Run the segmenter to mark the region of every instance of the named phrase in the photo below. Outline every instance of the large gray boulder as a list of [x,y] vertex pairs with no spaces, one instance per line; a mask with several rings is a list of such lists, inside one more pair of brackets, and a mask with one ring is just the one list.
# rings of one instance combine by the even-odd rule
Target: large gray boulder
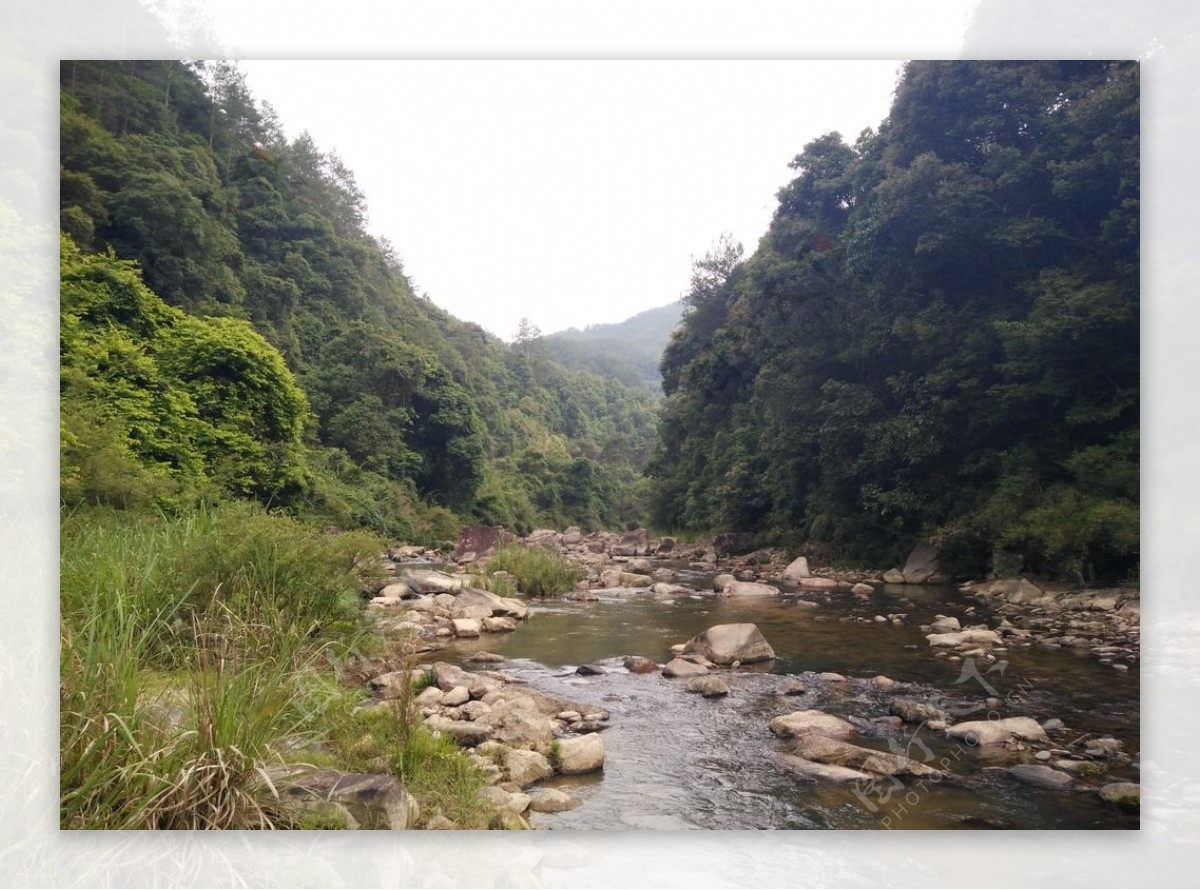
[[967,721],[947,728],[946,732],[950,737],[966,741],[970,744],[984,746],[1003,744],[1013,738],[1029,741],[1046,741],[1048,737],[1042,727],[1031,717],[1012,717],[998,720],[989,720]]
[[810,571],[807,559],[802,556],[792,561],[784,570],[781,575],[781,579],[794,581],[810,577]]
[[734,581],[725,586],[721,593],[726,596],[778,596],[780,592],[777,587],[763,583],[739,581]]
[[1001,645],[1001,637],[996,631],[975,628],[966,630],[927,634],[926,638],[930,646],[937,648],[952,648],[970,644]]
[[714,625],[685,643],[684,654],[698,654],[716,664],[726,665],[738,662],[745,664],[770,660],[775,657],[775,652],[755,624],[749,623]]
[[477,723],[485,724],[491,728],[491,737],[513,748],[525,748],[541,752],[547,751],[554,738],[554,729],[549,717],[539,711],[536,702],[527,695],[514,695],[508,698],[490,703],[490,711],[478,719]]
[[461,580],[441,572],[429,570],[405,569],[401,577],[403,582],[411,589],[420,594],[456,593],[464,588]]
[[558,746],[558,771],[564,775],[578,775],[597,771],[603,768],[605,756],[604,746],[601,736],[595,732],[581,736],[560,740]]
[[854,726],[841,718],[816,710],[808,709],[777,717],[771,721],[769,729],[777,736],[784,738],[794,738],[809,734],[823,735],[832,738],[848,738],[856,733]]
[[860,771],[835,765],[818,763],[798,756],[781,753],[776,755],[778,761],[790,771],[805,779],[837,783],[861,782],[866,783],[872,781],[872,776]]
[[924,583],[938,572],[938,550],[931,544],[923,542],[916,545],[909,555],[902,572],[905,583],[914,584]]
[[1012,767],[1009,771],[1013,777],[1024,783],[1052,790],[1067,790],[1075,783],[1075,779],[1069,774],[1044,765],[1036,764],[1021,764]]
[[640,528],[624,533],[616,544],[612,546],[611,553],[616,556],[639,556],[646,555],[649,549],[648,535],[645,529]]
[[811,761],[845,767],[886,776],[904,775],[920,777],[938,775],[939,771],[904,755],[864,748],[844,741],[816,734],[809,733],[796,738],[789,749],[790,753]]
[[673,678],[699,676],[708,674],[708,668],[701,664],[677,657],[666,664],[661,672],[664,677]]

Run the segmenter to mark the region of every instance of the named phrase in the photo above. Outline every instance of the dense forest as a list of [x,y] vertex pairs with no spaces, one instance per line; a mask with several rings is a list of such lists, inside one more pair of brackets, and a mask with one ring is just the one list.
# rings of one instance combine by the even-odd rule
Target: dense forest
[[667,305],[644,311],[618,323],[591,325],[583,329],[572,328],[541,337],[540,344],[550,358],[566,367],[589,370],[604,377],[618,380],[630,386],[642,387],[656,396],[661,395],[660,363],[665,347],[681,318],[683,307],[678,301]]
[[651,466],[654,519],[665,528],[753,530],[782,542],[805,541],[815,553],[876,565],[892,565],[920,537],[940,544],[944,566],[962,572],[1030,570],[1075,579],[1125,579],[1137,573],[1139,541],[1139,68],[1135,62],[912,62],[905,66],[888,119],[849,142],[833,132],[814,140],[791,162],[798,175],[780,190],[773,223],[750,257],[726,239],[696,264],[684,320],[662,359],[664,397],[659,445]]
[[538,525],[614,526],[635,519],[635,488],[654,439],[654,405],[645,389],[561,366],[526,344],[509,345],[416,295],[392,246],[366,232],[367,204],[350,171],[333,151],[322,151],[306,133],[289,142],[269,105],[255,101],[235,64],[161,61],[67,61],[61,65],[62,389],[62,496],[65,503],[178,506],[216,497],[250,498],[312,519],[434,541],[452,535],[461,521],[502,524],[525,532]]

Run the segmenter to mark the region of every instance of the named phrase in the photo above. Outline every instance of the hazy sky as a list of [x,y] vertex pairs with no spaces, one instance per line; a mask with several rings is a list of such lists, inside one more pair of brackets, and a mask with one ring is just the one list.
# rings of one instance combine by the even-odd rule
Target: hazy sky
[[371,232],[391,239],[420,290],[456,315],[508,339],[526,315],[545,332],[619,319],[678,298],[688,285],[691,255],[701,255],[726,230],[752,250],[770,221],[776,190],[794,175],[786,165],[810,139],[836,129],[851,139],[886,116],[899,62],[787,62],[499,61],[477,62],[250,61],[243,63],[253,92],[276,106],[290,137],[307,128],[323,149],[335,149],[352,170],[368,200]]
[[[687,288],[691,265],[727,230],[751,252],[771,221],[776,191],[795,175],[786,165],[811,139],[835,129],[850,141],[886,116],[900,61],[605,61],[585,60],[247,61],[241,62],[254,96],[275,106],[290,138],[307,129],[322,150],[335,150],[353,171],[368,201],[370,231],[391,240],[420,292],[458,316],[509,339],[524,315],[546,332],[624,318],[677,299]],[[922,37],[955,53],[972,7],[963,3],[954,13],[924,22]],[[237,52],[245,4],[215,0],[206,5],[218,35]]]

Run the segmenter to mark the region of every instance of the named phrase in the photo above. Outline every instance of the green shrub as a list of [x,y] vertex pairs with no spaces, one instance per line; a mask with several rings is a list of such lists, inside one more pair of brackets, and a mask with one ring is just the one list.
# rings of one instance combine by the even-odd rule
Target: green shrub
[[184,829],[288,827],[291,823],[262,785],[258,768],[274,756],[271,745],[286,735],[322,736],[333,697],[313,695],[312,677],[327,667],[330,647],[346,647],[357,629],[356,575],[382,546],[372,535],[321,535],[255,506],[230,504],[175,518],[79,509],[62,521],[60,661],[60,823],[63,828]]
[[527,547],[517,544],[499,548],[486,564],[489,573],[505,571],[514,576],[517,590],[528,595],[539,596],[557,596],[569,591],[583,578],[583,570],[577,565],[569,561],[552,549],[544,547]]

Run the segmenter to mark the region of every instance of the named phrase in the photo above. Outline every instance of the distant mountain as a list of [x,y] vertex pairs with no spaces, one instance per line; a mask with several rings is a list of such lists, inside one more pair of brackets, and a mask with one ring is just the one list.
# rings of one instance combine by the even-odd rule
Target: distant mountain
[[627,385],[640,387],[656,395],[661,394],[661,378],[659,364],[672,332],[678,325],[683,315],[683,304],[678,302],[645,311],[618,323],[591,325],[582,330],[574,328],[544,336],[542,341],[548,357],[568,368],[586,370],[618,381]]

